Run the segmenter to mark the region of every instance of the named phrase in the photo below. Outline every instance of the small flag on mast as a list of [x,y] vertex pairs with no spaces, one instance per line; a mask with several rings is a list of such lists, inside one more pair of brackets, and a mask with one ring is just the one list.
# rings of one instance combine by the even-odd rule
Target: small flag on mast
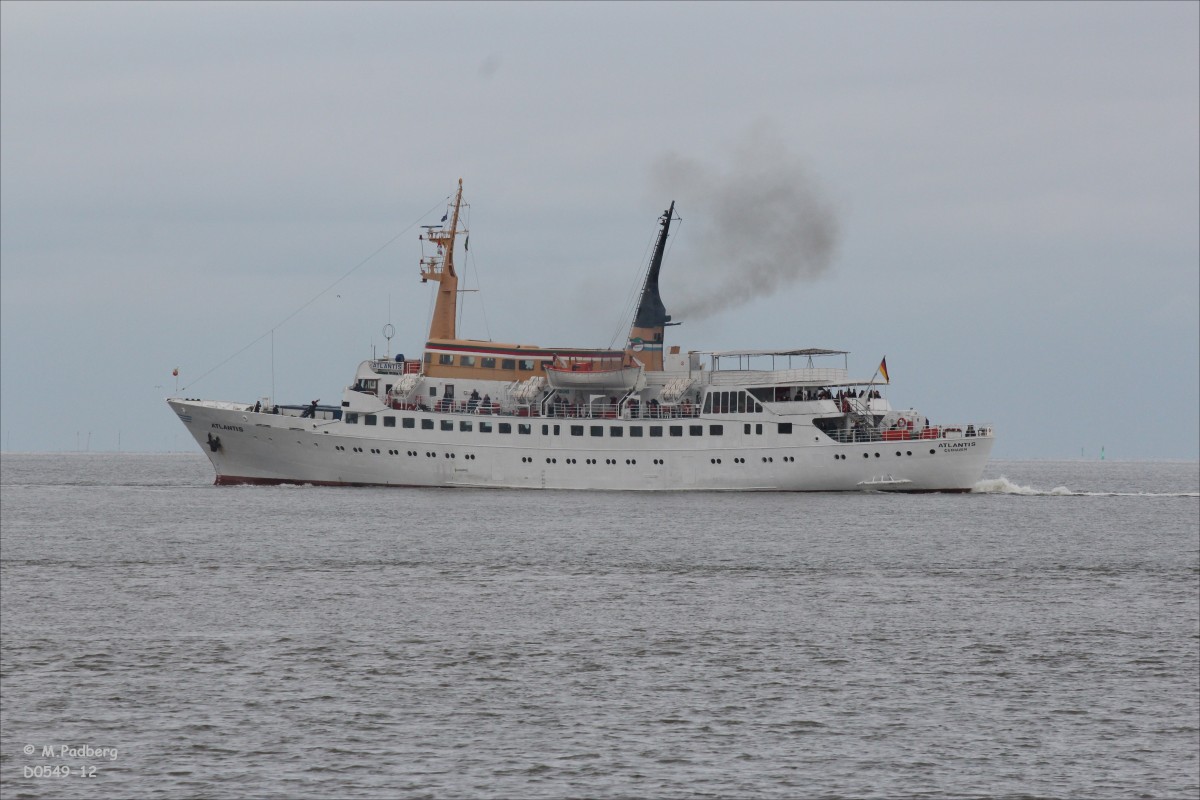
[[887,367],[886,362],[886,357],[884,357],[881,362],[878,368],[878,372],[881,373],[885,380],[885,382],[890,384],[890,379],[888,375]]
[[179,373],[179,369],[178,368],[174,368],[172,374],[174,377],[178,377]]
[[445,213],[441,219],[441,223],[442,221],[443,223],[448,220],[448,211],[446,215]]

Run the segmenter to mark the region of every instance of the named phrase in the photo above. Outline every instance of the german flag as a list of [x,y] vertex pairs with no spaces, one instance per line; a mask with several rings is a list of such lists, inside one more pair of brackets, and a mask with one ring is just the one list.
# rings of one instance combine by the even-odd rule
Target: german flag
[[881,362],[878,368],[878,372],[881,373],[885,380],[885,382],[890,384],[890,379],[888,375],[887,367],[886,362],[886,357],[884,357]]

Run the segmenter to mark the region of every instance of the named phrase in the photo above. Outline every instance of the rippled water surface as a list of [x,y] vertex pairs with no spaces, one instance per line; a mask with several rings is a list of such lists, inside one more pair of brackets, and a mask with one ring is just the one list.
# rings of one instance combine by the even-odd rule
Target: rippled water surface
[[1195,797],[1200,793],[1200,472],[1196,463],[994,462],[976,493],[965,495],[673,494],[215,486],[202,455],[5,455],[2,460],[0,771],[4,797],[692,797],[902,796]]

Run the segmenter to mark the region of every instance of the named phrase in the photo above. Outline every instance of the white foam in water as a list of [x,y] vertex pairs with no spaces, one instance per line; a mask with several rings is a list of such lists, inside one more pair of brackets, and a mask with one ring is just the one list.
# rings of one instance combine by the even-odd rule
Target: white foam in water
[[971,490],[975,493],[985,493],[1008,494],[1035,496],[1067,496],[1076,494],[1064,486],[1057,487],[1048,491],[1026,486],[1017,485],[1002,475],[1000,478],[983,480],[979,481]]
[[1111,497],[1123,496],[1130,497],[1200,497],[1200,493],[1192,492],[1176,492],[1164,493],[1142,492],[1075,492],[1064,486],[1060,486],[1049,490],[1043,490],[1028,486],[1022,486],[1014,483],[1002,475],[1001,478],[981,480],[973,487],[972,492],[977,493],[1006,494],[1028,496],[1066,496]]

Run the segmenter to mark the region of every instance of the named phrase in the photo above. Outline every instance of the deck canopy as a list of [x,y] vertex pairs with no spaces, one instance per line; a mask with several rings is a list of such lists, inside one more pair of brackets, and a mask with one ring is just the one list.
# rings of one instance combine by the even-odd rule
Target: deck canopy
[[719,358],[723,357],[756,356],[811,356],[838,355],[847,355],[849,351],[834,350],[818,348],[804,348],[802,349],[766,350],[757,349],[753,350],[698,351],[694,351],[701,355],[707,355]]
[[[834,356],[842,356],[845,367],[849,351],[834,350],[819,348],[801,348],[797,349],[764,350],[760,349],[747,350],[693,351],[696,356],[710,356],[712,370],[743,370],[754,369],[753,364],[767,358],[771,359],[771,370],[776,370],[776,359],[786,358],[786,369],[793,369],[793,358],[805,358],[804,366],[813,367],[813,357]],[[728,366],[729,360],[736,360],[736,366]],[[722,365],[722,359],[726,360],[726,365]]]

